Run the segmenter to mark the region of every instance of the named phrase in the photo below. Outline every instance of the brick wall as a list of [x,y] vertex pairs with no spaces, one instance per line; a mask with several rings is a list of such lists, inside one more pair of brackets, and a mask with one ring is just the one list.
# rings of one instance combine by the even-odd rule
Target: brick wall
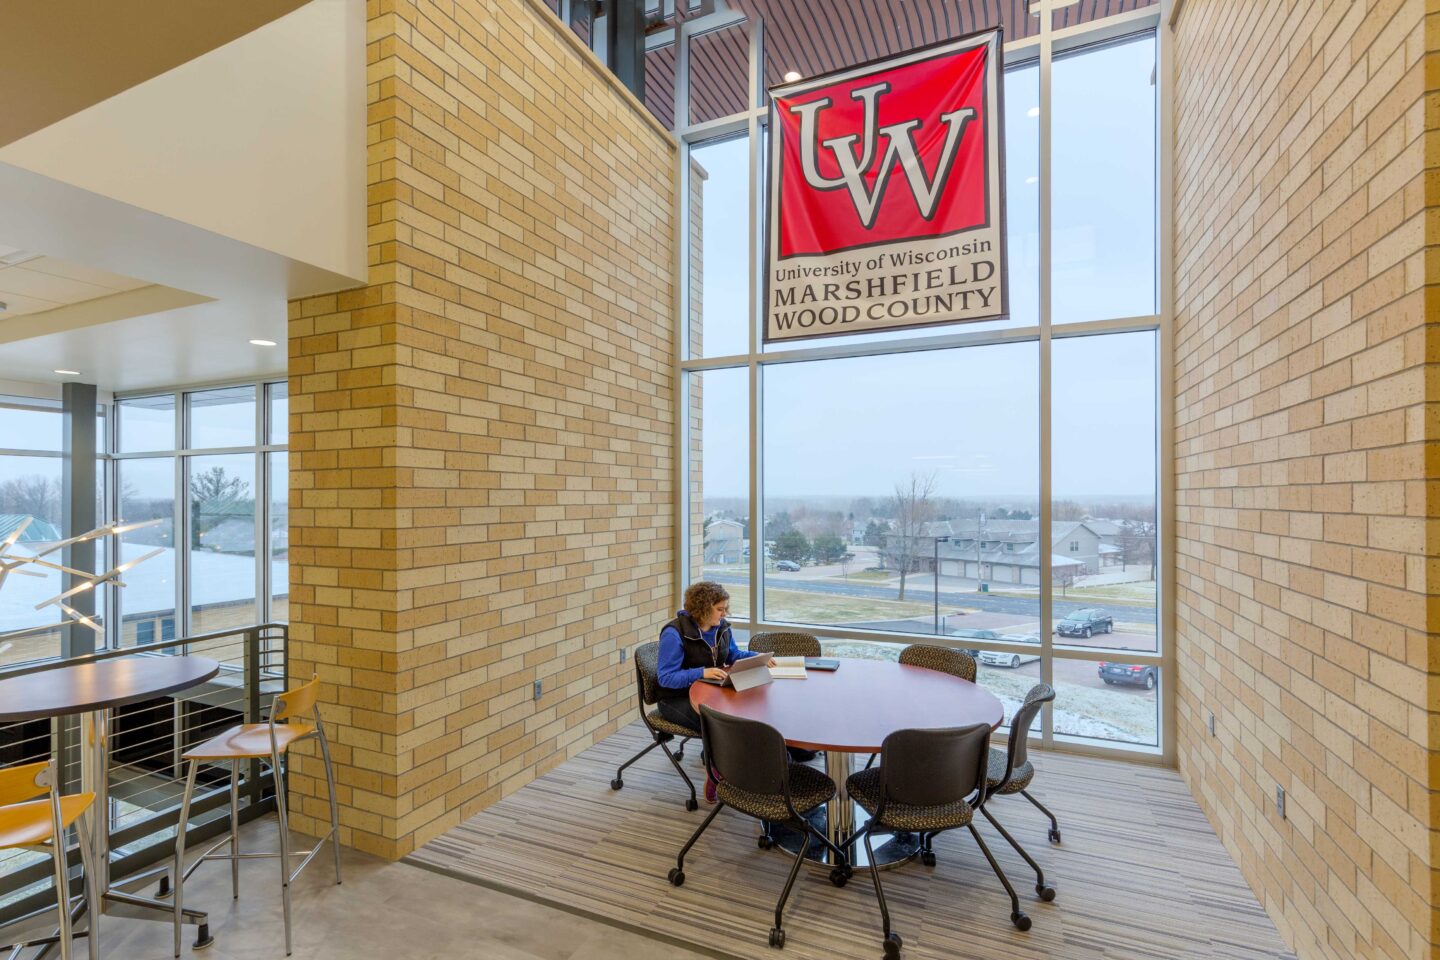
[[[1434,568],[1435,401],[1426,307],[1435,264],[1429,259],[1433,117],[1427,115],[1425,3],[1294,0],[1253,4],[1188,0],[1176,28],[1175,274],[1178,746],[1180,770],[1279,928],[1301,958],[1434,956],[1437,705],[1430,574]],[[1275,786],[1288,792],[1288,818],[1276,814]],[[1219,726],[1213,739],[1205,727],[1212,711]]]
[[[344,843],[384,856],[400,856],[614,730],[633,714],[633,674],[618,649],[654,637],[673,596],[674,143],[535,0],[369,0],[369,287],[290,304],[292,669],[298,678],[316,669],[324,680],[323,710],[334,726]],[[325,813],[315,760],[298,759],[292,786],[298,829],[313,829]]]

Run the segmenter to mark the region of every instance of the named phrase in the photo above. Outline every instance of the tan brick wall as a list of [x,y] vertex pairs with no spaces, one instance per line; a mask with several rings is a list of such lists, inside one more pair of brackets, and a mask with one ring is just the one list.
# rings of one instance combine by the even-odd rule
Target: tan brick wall
[[[633,674],[618,649],[653,637],[673,597],[674,143],[533,0],[370,0],[368,40],[370,287],[290,304],[292,673],[319,672],[325,682],[322,708],[334,726],[344,843],[385,856],[400,856],[614,730],[633,713]],[[300,829],[313,829],[325,811],[313,758],[300,760],[293,785]],[[544,683],[543,699],[532,702],[533,681]]]
[[[1300,958],[1434,956],[1437,706],[1430,575],[1434,567],[1435,391],[1427,307],[1436,268],[1425,247],[1433,238],[1433,116],[1426,113],[1426,5],[1421,2],[1233,2],[1188,0],[1176,28],[1175,278],[1178,733],[1179,767],[1231,853]],[[1275,785],[1288,792],[1288,819],[1276,814]],[[1206,731],[1211,711],[1219,724],[1215,738]]]

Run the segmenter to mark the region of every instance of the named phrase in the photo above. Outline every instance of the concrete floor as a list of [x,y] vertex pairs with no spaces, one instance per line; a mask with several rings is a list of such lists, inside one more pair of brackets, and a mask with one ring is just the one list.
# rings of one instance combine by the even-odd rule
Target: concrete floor
[[[497,960],[701,960],[702,955],[608,925],[405,864],[389,863],[346,849],[343,861],[344,884],[336,887],[327,850],[315,858],[293,887],[294,960],[437,960],[441,958],[483,958]],[[185,927],[182,956],[211,960],[256,960],[285,957],[278,863],[272,860],[242,861],[240,900],[231,899],[229,864],[214,861],[199,868],[186,884],[185,905],[209,911],[214,945],[198,952],[191,949],[195,928]],[[101,921],[100,956],[106,960],[169,960],[172,956],[172,928],[167,924],[110,914]],[[274,849],[275,820],[269,819],[242,828],[242,850]],[[35,934],[37,927],[0,930],[0,943]],[[87,957],[84,938],[76,941],[76,960]],[[154,884],[138,892],[153,895]]]

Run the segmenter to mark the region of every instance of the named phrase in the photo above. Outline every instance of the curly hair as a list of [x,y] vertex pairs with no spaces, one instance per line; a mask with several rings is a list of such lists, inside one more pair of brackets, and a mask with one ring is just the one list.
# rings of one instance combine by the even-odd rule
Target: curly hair
[[716,605],[730,599],[730,595],[723,586],[715,582],[702,580],[694,583],[687,588],[684,597],[684,608],[691,618],[697,621],[704,619]]

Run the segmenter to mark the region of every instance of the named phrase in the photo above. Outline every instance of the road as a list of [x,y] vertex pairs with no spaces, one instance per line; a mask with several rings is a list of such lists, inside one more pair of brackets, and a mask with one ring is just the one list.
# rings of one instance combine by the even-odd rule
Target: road
[[[766,588],[814,592],[832,595],[889,600],[898,600],[898,589],[888,586],[853,583],[838,583],[777,576],[765,577]],[[939,596],[940,602],[991,612],[1033,617],[1038,613],[1039,599],[995,595],[970,591],[948,592],[942,590]],[[1141,621],[1155,621],[1155,605],[1126,603],[1106,612],[1122,614],[1118,619]],[[1056,617],[1060,618],[1076,610],[1097,606],[1104,608],[1104,604],[1053,598],[1053,609]],[[934,602],[935,591],[907,584],[906,601]],[[749,582],[746,576],[716,572],[709,574],[710,579],[723,583],[744,586]]]

